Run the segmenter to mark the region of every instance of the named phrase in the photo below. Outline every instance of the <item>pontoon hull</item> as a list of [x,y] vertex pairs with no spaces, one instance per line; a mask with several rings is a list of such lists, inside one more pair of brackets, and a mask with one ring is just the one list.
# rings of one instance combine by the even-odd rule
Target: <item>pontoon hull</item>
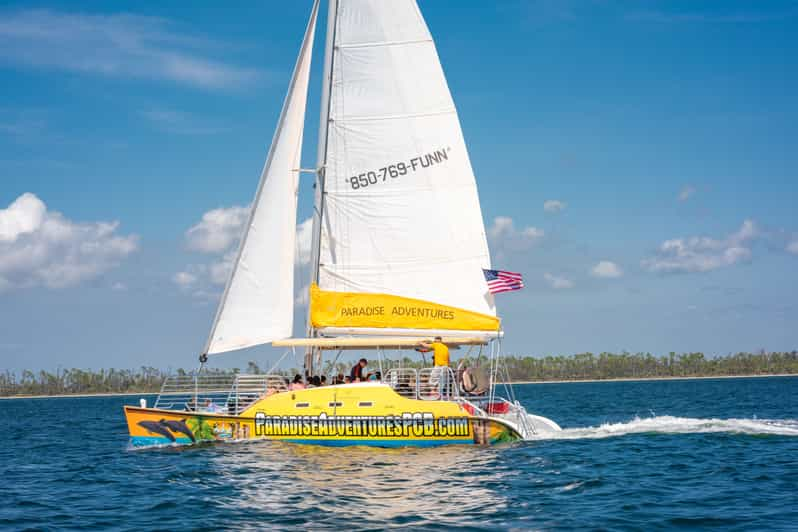
[[125,406],[125,412],[132,444],[138,446],[173,444],[188,444],[205,441],[255,440],[263,439],[331,446],[362,445],[385,447],[420,446],[435,446],[453,444],[469,444],[484,445],[521,440],[521,436],[512,424],[500,419],[471,415],[456,402],[415,400],[399,396],[389,386],[364,384],[326,387],[278,393],[258,400],[239,415],[171,410]]

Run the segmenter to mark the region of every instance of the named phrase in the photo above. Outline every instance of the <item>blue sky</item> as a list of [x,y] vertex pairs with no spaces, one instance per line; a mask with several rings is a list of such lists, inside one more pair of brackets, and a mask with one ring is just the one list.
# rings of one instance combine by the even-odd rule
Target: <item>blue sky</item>
[[[495,266],[525,273],[526,290],[499,296],[508,352],[536,355],[628,350],[657,353],[699,350],[712,354],[758,349],[789,350],[798,347],[798,213],[798,1],[442,1],[423,0],[419,3],[433,34],[459,112],[477,178]],[[252,199],[312,2],[251,3],[224,8],[209,2],[129,2],[23,2],[0,5],[0,368],[193,366],[208,333],[228,251],[234,247],[242,209]],[[321,56],[316,52],[308,111],[305,165],[314,165]],[[234,366],[276,358],[268,347],[214,359],[219,365]],[[311,181],[301,183],[299,222],[309,217]],[[299,334],[305,308],[296,310]]]

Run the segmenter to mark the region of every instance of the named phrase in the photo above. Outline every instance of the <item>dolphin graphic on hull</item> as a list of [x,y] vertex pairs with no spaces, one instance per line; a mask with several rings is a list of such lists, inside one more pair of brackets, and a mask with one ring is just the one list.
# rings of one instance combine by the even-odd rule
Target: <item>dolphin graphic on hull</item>
[[189,438],[193,444],[196,442],[196,438],[190,428],[186,425],[185,419],[177,421],[173,420],[169,420],[161,419],[159,423],[161,426],[165,427],[169,430],[174,433],[178,433],[183,434]]
[[175,436],[171,433],[169,429],[160,422],[148,421],[139,421],[137,424],[151,433],[160,435],[168,439],[172,442],[175,442],[176,440]]

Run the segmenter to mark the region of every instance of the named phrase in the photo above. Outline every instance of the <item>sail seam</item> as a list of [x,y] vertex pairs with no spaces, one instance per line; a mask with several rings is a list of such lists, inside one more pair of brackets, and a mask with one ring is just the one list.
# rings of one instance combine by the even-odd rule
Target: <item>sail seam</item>
[[440,111],[423,113],[417,113],[394,115],[372,116],[364,116],[348,117],[343,119],[339,118],[335,118],[330,120],[333,124],[338,123],[357,122],[381,120],[392,120],[408,118],[419,118],[445,115],[456,114],[456,109],[453,107],[449,109]]
[[380,42],[359,43],[351,44],[340,44],[335,46],[336,49],[370,48],[388,46],[397,46],[409,44],[433,43],[432,39],[423,39],[419,40],[392,41]]

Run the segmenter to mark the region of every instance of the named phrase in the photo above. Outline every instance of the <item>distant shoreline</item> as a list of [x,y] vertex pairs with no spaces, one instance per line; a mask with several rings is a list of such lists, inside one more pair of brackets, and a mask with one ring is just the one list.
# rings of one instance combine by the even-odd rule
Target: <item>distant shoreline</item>
[[0,400],[21,399],[35,399],[58,398],[76,398],[99,397],[139,396],[145,396],[158,395],[158,392],[134,392],[114,393],[107,392],[103,393],[92,393],[70,394],[38,395],[22,395],[0,396]]
[[[508,383],[501,382],[497,385],[506,384],[522,385],[533,384],[551,384],[584,383],[621,382],[652,381],[693,380],[728,379],[783,377],[798,377],[798,374],[757,374],[753,375],[733,375],[711,376],[683,376],[661,377],[634,377],[599,379],[572,379],[516,381]],[[147,396],[158,395],[158,392],[126,392],[124,393],[92,393],[70,394],[40,395],[24,395],[0,396],[0,400],[25,399],[70,398],[104,397]]]
[[782,377],[798,377],[798,374],[762,374],[740,375],[695,376],[671,376],[649,377],[631,377],[600,379],[572,379],[550,380],[514,381],[509,384],[542,384],[565,383],[590,383],[613,382],[655,381],[688,380],[728,379],[755,378]]

